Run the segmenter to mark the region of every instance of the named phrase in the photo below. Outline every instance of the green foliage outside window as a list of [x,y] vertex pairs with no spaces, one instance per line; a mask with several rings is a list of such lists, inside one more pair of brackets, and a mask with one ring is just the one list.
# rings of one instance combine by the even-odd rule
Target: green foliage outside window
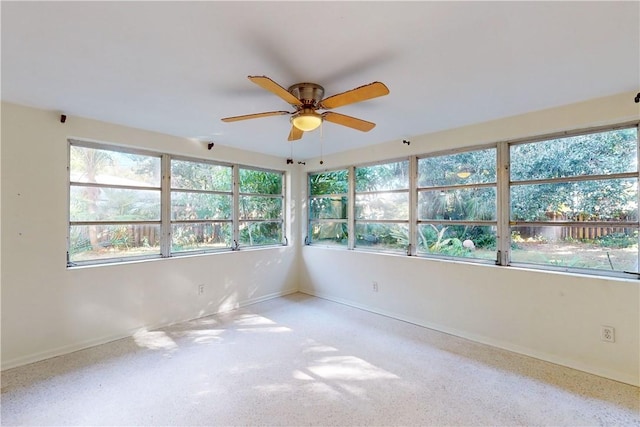
[[[161,155],[140,153],[106,147],[71,143],[69,163],[70,182],[69,229],[69,263],[113,258],[117,259],[145,255],[160,256],[162,235],[168,235],[169,231],[161,232],[162,205],[161,196]],[[170,158],[170,207],[171,234],[170,251],[174,253],[233,247],[234,199],[239,208],[238,241],[244,246],[279,244],[283,242],[283,173],[237,167],[240,180],[238,197],[234,197],[233,178],[234,167],[202,161]]]
[[241,168],[239,172],[240,180],[240,194],[239,207],[240,213],[239,242],[242,245],[254,246],[280,244],[283,240],[283,200],[282,196],[283,186],[282,174],[275,172]]
[[176,223],[172,224],[171,243],[171,251],[180,252],[230,247],[232,243],[232,230],[230,224],[233,215],[232,200],[232,167],[228,166],[189,160],[171,159],[171,220]]
[[309,190],[310,194],[309,203],[309,238],[312,243],[346,246],[348,242],[347,210],[348,206],[348,200],[347,195],[349,186],[348,179],[348,170],[336,170],[309,175]]
[[429,220],[450,221],[496,221],[497,217],[497,161],[495,148],[469,151],[447,155],[419,158],[418,163],[418,219],[424,223],[417,227],[417,253],[449,256],[487,259],[496,259],[496,233],[495,226],[452,224],[428,224]]
[[[70,194],[69,217],[72,222],[90,222],[90,224],[70,225],[69,234],[69,257],[70,261],[119,256],[160,254],[158,227],[151,222],[160,220],[160,157],[149,156],[73,145],[70,148]],[[106,221],[115,222],[127,222],[130,224],[99,224]]]
[[[638,271],[638,154],[637,127],[624,128],[541,141],[500,145],[509,150],[510,181],[498,183],[497,148],[490,148],[418,158],[416,184],[417,206],[409,206],[403,189],[408,176],[408,162],[404,161],[354,168],[355,200],[348,200],[348,170],[310,174],[310,228],[313,242],[320,238],[323,227],[334,227],[325,235],[340,239],[340,228],[346,232],[349,221],[354,221],[354,246],[385,250],[405,248],[410,242],[408,227],[396,221],[409,217],[405,212],[415,212],[417,253],[496,260],[499,209],[497,197],[499,184],[509,186],[510,205],[506,216],[519,225],[511,227],[510,253],[513,261],[547,265],[623,271]],[[349,203],[353,203],[355,218],[347,218]]]
[[403,236],[408,235],[409,205],[409,164],[407,160],[399,161],[355,168],[355,186],[356,194],[354,203],[355,217],[355,247],[372,248],[379,250],[406,251],[408,244]]
[[637,171],[637,128],[631,128],[511,146],[511,180],[515,182],[523,180],[548,179],[557,179],[558,183],[518,186],[513,187],[511,193],[511,219],[533,221],[546,220],[554,214],[567,220],[614,220],[637,219],[637,179],[597,179],[574,182],[562,182],[562,178],[597,176]]

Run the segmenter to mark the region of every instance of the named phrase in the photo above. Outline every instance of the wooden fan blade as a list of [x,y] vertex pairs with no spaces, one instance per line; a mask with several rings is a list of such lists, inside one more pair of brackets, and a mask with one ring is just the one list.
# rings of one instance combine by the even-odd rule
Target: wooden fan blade
[[301,130],[294,126],[292,126],[288,139],[288,141],[292,141],[301,139],[303,135],[304,132]]
[[224,122],[232,122],[250,119],[265,117],[279,115],[288,115],[292,113],[285,111],[273,111],[271,112],[267,112],[252,114],[237,116],[222,118],[221,120]]
[[365,132],[368,132],[376,126],[375,123],[369,122],[364,120],[341,114],[333,112],[325,112],[323,115],[324,119],[330,122],[334,123],[348,127]]
[[280,97],[288,103],[292,105],[299,106],[304,105],[301,101],[289,92],[284,88],[269,78],[265,76],[247,76],[252,82],[269,91]]
[[389,90],[382,82],[375,82],[335,95],[328,97],[320,102],[320,107],[324,109],[331,109],[354,103],[363,101],[389,94]]

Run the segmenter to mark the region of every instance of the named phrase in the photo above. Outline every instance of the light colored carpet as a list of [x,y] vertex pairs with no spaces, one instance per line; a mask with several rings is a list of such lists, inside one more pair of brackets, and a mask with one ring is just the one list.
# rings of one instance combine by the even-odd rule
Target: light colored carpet
[[224,314],[199,319],[156,331],[143,331],[130,338],[2,372],[2,425],[390,425],[640,425],[638,388],[498,349],[314,297],[296,293]]

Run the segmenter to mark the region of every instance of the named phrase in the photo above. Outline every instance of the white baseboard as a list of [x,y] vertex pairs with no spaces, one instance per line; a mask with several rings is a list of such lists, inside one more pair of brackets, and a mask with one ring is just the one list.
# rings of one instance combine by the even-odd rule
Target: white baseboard
[[330,295],[306,289],[300,289],[299,292],[367,311],[438,331],[473,341],[513,352],[548,362],[585,372],[635,386],[640,386],[640,379],[623,372],[615,371],[587,365],[577,361],[529,348],[520,346],[507,342],[498,340],[482,335],[459,330],[441,325],[405,316],[401,314],[378,309]]
[[[173,325],[174,324],[197,319],[197,318],[191,318],[178,321],[174,321],[169,323],[150,325],[141,325],[133,329],[120,333],[83,341],[47,350],[29,355],[7,360],[2,360],[1,369],[2,371],[59,356],[82,350],[121,339],[130,337],[136,332],[144,328],[150,330],[154,330]],[[214,312],[205,313],[198,318],[205,317],[233,310],[261,302],[298,292],[298,289],[289,289],[241,301],[225,306],[221,309]]]

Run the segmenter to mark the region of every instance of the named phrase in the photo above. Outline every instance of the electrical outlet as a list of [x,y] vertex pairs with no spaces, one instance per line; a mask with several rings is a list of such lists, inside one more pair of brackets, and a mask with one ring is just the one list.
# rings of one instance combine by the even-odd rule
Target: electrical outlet
[[373,292],[378,292],[379,290],[378,283],[377,281],[373,281],[372,284],[372,288]]
[[205,286],[204,284],[200,284],[199,286],[198,284],[198,294],[200,295],[204,294],[205,290]]
[[615,328],[610,326],[601,326],[601,340],[605,342],[609,342],[614,343],[615,341]]

